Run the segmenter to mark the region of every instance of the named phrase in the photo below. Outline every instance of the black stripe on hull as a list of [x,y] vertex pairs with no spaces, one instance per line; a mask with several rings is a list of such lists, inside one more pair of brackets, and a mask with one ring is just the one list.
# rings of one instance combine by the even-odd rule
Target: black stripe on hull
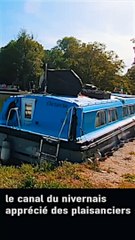
[[[120,128],[115,129],[96,138],[92,140],[78,141],[68,141],[60,140],[60,144],[61,148],[68,149],[74,151],[80,151],[82,152],[90,149],[100,144],[109,140],[114,137],[124,133],[124,132],[129,131],[129,135],[135,136],[135,121],[133,121],[129,123]],[[39,135],[31,132],[27,132],[22,130],[17,129],[8,127],[0,126],[0,133],[2,133],[15,137],[17,137],[39,143],[41,139],[44,139],[44,143],[45,142],[49,145],[54,145],[56,144],[52,141],[51,143],[51,137],[48,137],[43,135]],[[50,139],[50,141],[47,140]],[[53,137],[52,138],[53,140]]]

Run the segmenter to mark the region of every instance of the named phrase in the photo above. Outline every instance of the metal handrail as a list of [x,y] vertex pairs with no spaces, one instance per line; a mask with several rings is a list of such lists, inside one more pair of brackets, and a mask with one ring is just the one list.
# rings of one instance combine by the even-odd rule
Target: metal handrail
[[14,107],[16,108],[11,108],[9,111],[7,118],[6,125],[8,125],[9,119],[12,111],[15,111],[16,113],[18,124],[19,128],[21,126],[20,121],[19,115],[18,112],[18,107]]
[[60,137],[64,128],[65,125],[70,111],[73,110],[73,107],[70,107],[67,111],[66,115],[63,122],[58,135],[58,139],[60,139]]

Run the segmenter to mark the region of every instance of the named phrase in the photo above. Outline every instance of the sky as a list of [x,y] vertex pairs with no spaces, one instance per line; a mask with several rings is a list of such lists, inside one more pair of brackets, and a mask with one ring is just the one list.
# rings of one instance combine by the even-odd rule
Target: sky
[[57,45],[57,40],[64,38],[65,36],[69,37],[72,36],[86,43],[93,43],[96,41],[105,44],[106,50],[115,52],[124,62],[126,66],[124,71],[131,67],[135,56],[133,49],[134,43],[130,40],[135,38],[135,0],[0,0],[0,47],[6,46],[11,40],[15,40],[22,29],[26,30],[28,34],[33,34],[36,41],[43,45],[44,49],[50,49]]

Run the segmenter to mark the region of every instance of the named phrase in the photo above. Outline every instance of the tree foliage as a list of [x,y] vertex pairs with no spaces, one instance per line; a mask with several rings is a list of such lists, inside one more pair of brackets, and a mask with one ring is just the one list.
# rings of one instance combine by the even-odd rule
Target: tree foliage
[[[109,90],[113,90],[115,86],[113,85],[116,81],[118,74],[123,71],[124,66],[124,62],[112,51],[106,51],[106,46],[103,44],[97,42],[91,43],[86,44],[77,39],[73,37],[66,37],[61,40],[57,40],[57,45],[48,52],[48,58],[46,58],[46,62],[48,62],[50,67],[59,69],[64,68],[69,68],[74,70],[82,79],[83,83],[91,83],[102,89]],[[122,82],[122,77],[121,80]]]
[[60,69],[73,69],[81,78],[83,83],[91,83],[95,85],[103,90],[107,90],[112,91],[116,88],[122,88],[124,92],[131,93],[135,92],[135,67],[128,70],[127,74],[123,75],[124,64],[123,60],[119,59],[118,55],[113,51],[107,51],[105,45],[101,43],[97,42],[91,43],[85,43],[79,40],[74,37],[65,37],[62,39],[58,40],[56,46],[49,50],[44,50],[41,44],[34,40],[33,35],[27,34],[25,30],[21,30],[16,39],[9,42],[6,46],[1,48],[0,55],[0,83],[15,84],[19,85],[22,90],[29,89],[30,82],[33,81],[37,87],[38,85],[39,79],[43,71],[42,67],[47,63],[49,68]]
[[134,65],[129,69],[128,70],[126,76],[129,80],[130,87],[132,94],[135,94],[135,65]]
[[18,84],[22,90],[29,89],[29,84],[32,80],[37,86],[37,83],[38,79],[41,74],[44,56],[44,51],[43,46],[33,39],[33,36],[28,35],[25,30],[22,30],[19,34],[17,40],[12,41],[6,46],[1,49],[0,58],[0,81],[1,83],[12,84]]
[[16,78],[16,66],[15,64],[17,60],[17,51],[15,41],[12,40],[7,46],[1,48],[0,55],[0,83],[7,83],[11,84]]

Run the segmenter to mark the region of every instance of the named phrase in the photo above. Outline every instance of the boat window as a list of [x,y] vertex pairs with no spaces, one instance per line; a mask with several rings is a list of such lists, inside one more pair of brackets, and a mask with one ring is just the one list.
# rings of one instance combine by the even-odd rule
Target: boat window
[[129,107],[129,113],[130,115],[134,114],[134,107],[135,106],[131,105]]
[[117,109],[109,109],[108,112],[108,122],[113,122],[117,120],[118,118]]
[[123,109],[123,117],[127,117],[129,115],[128,106],[124,106]]
[[32,118],[32,104],[29,104],[25,103],[25,118],[30,119]]
[[27,124],[32,123],[30,122],[34,119],[33,118],[35,107],[35,105],[36,99],[28,98],[22,98],[21,101],[21,120],[22,124]]
[[99,111],[98,110],[96,117],[96,127],[98,127],[106,124],[106,112],[103,110]]

